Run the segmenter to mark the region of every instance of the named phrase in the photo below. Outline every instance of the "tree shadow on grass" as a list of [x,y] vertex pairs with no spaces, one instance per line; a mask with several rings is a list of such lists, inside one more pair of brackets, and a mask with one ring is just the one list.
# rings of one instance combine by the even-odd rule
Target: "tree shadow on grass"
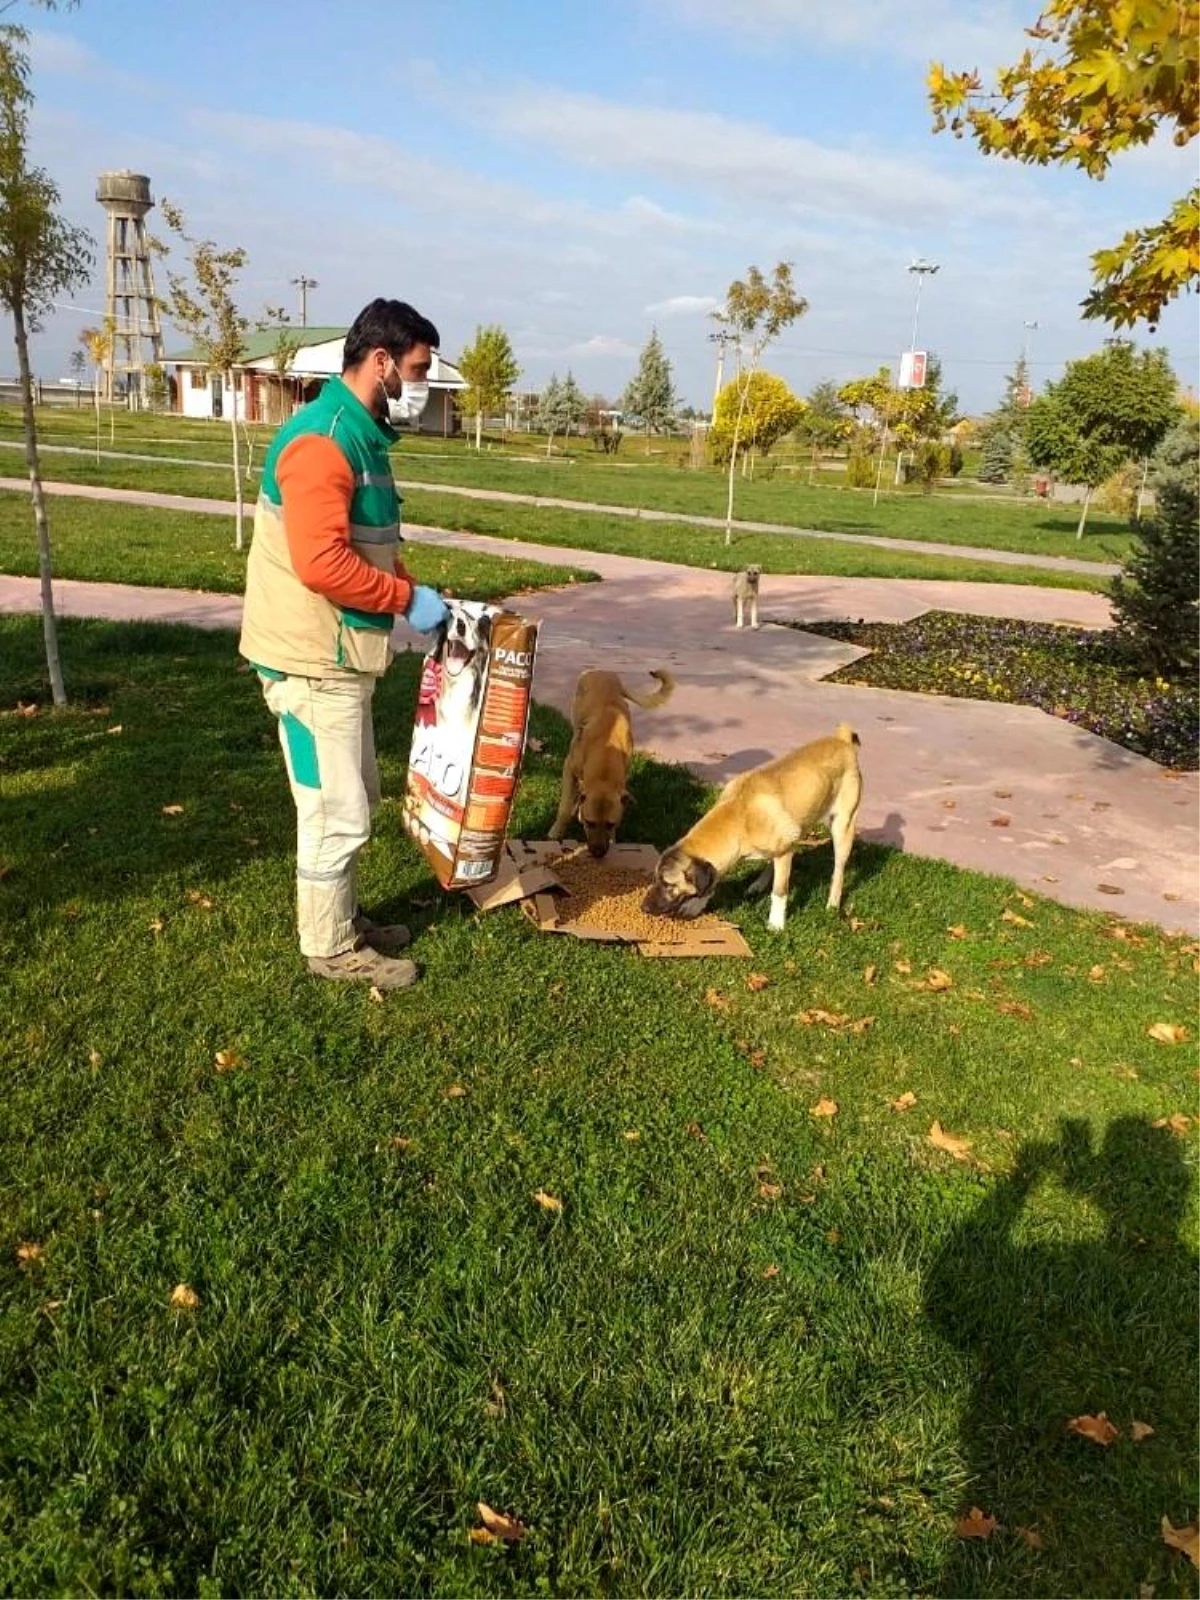
[[[967,1480],[961,1510],[976,1506],[1002,1526],[986,1540],[960,1539],[937,1591],[948,1596],[1035,1594],[1094,1596],[1136,1594],[1141,1583],[1155,1585],[1158,1595],[1194,1593],[1194,1575],[1184,1559],[1162,1546],[1159,1520],[1166,1514],[1177,1527],[1196,1515],[1194,1449],[1197,1417],[1196,1256],[1178,1238],[1191,1183],[1178,1142],[1169,1131],[1128,1116],[1111,1123],[1097,1152],[1085,1121],[1063,1120],[1057,1141],[1025,1144],[1012,1171],[946,1243],[927,1282],[926,1312],[939,1332],[969,1363],[973,1388],[961,1429]],[[1067,1428],[1068,1420],[1105,1412],[1121,1436],[1105,1448]],[[1095,1216],[1095,1237],[1079,1241],[1080,1199]],[[1031,1211],[1030,1196],[1050,1179],[1061,1187]],[[1132,1436],[1135,1418],[1155,1431],[1139,1443]],[[1071,1242],[1062,1242],[1067,1208]]]

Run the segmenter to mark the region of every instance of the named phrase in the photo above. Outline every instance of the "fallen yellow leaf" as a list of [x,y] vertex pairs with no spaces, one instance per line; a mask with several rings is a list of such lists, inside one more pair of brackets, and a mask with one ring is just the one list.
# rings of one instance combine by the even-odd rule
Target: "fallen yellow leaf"
[[563,1203],[561,1199],[539,1188],[532,1193],[531,1197],[535,1203],[545,1210],[557,1213],[561,1212],[563,1208]]
[[236,1049],[224,1049],[215,1053],[214,1062],[218,1074],[223,1074],[233,1070],[244,1064],[244,1059]]
[[1002,913],[1001,920],[1012,924],[1016,926],[1025,928],[1032,927],[1034,924],[1028,919],[1006,907]]
[[522,1541],[528,1531],[525,1525],[515,1518],[495,1511],[484,1502],[479,1502],[477,1506],[479,1517],[485,1529],[495,1538],[512,1543]]
[[635,1128],[624,1130],[623,1137],[626,1141],[633,1142],[640,1141],[641,1136],[639,1130]]
[[180,804],[169,804],[162,806],[161,811],[164,816],[177,816],[183,814],[185,808]]
[[123,731],[123,725],[118,724],[111,726],[106,729],[106,733],[109,735],[120,735]]
[[1171,1548],[1181,1551],[1188,1556],[1194,1566],[1200,1568],[1200,1524],[1196,1521],[1182,1527],[1173,1527],[1168,1517],[1164,1515],[1161,1522],[1162,1541]]
[[463,1098],[467,1096],[469,1091],[466,1087],[460,1084],[453,1084],[446,1089],[446,1098]]
[[1107,974],[1105,967],[1100,964],[1094,964],[1089,970],[1088,976],[1090,981],[1098,983],[1105,981]]
[[44,1245],[34,1241],[25,1241],[17,1245],[15,1252],[17,1262],[22,1268],[26,1268],[42,1260],[44,1256]]
[[1155,1431],[1152,1426],[1135,1418],[1130,1424],[1130,1435],[1133,1442],[1139,1443],[1152,1436]]
[[971,1507],[969,1512],[959,1517],[955,1525],[957,1534],[963,1539],[987,1539],[999,1526],[997,1519],[990,1515],[986,1515],[977,1507]]
[[917,1096],[911,1091],[905,1091],[896,1099],[889,1102],[890,1109],[896,1112],[905,1112],[917,1103]]
[[179,1283],[172,1291],[169,1302],[171,1309],[176,1310],[194,1310],[200,1305],[200,1297],[192,1287],[184,1283]]
[[1027,1546],[1032,1549],[1039,1550],[1044,1549],[1044,1539],[1037,1530],[1032,1528],[1016,1527],[1014,1530]]
[[1111,1445],[1120,1435],[1120,1431],[1110,1421],[1104,1411],[1095,1416],[1084,1414],[1071,1419],[1067,1423],[1067,1429],[1104,1447]]
[[764,1181],[759,1184],[758,1193],[760,1198],[768,1200],[777,1200],[782,1196],[783,1190],[781,1185]]
[[380,1004],[384,1004],[384,996],[381,990],[375,985],[371,985],[369,989],[369,998],[373,1003]]
[[822,1097],[816,1104],[811,1107],[809,1114],[816,1118],[830,1118],[836,1115],[839,1109],[837,1102],[828,1097]]
[[778,1276],[780,1272],[779,1266],[775,1264],[770,1264],[763,1270],[762,1277],[765,1279],[772,1279]]
[[495,1537],[486,1527],[478,1526],[469,1530],[469,1538],[472,1543],[479,1545],[488,1545],[497,1542]]
[[911,962],[906,959],[896,960],[894,964],[895,971],[903,975],[911,974],[912,968]]
[[1151,1125],[1155,1128],[1168,1129],[1178,1137],[1186,1137],[1190,1130],[1193,1119],[1185,1113],[1177,1112],[1168,1117],[1156,1119]]
[[834,1013],[818,1008],[804,1010],[797,1014],[796,1020],[804,1025],[820,1024],[831,1027],[840,1027],[850,1020],[848,1014]]
[[704,1004],[716,1009],[727,1009],[729,1004],[728,998],[715,988],[710,988],[705,991],[704,998]]
[[1168,1045],[1173,1045],[1186,1042],[1188,1035],[1187,1027],[1177,1024],[1162,1022],[1157,1022],[1149,1027],[1147,1031],[1149,1037],[1157,1042]]
[[947,932],[952,939],[961,940],[966,938],[968,931],[964,924],[948,926]]
[[864,984],[871,985],[875,983],[878,973],[878,967],[874,964],[870,964],[864,969],[863,976]]
[[746,979],[746,986],[749,991],[757,993],[769,986],[770,980],[767,974],[760,973],[752,973]]
[[970,1153],[973,1141],[949,1133],[944,1130],[939,1120],[935,1120],[928,1131],[927,1138],[932,1145],[952,1155],[957,1161],[968,1162],[973,1159]]
[[1033,1008],[1024,1003],[1011,1000],[1003,1000],[998,1003],[997,1010],[1003,1014],[1010,1015],[1025,1020],[1032,1020],[1034,1015]]
[[936,992],[946,991],[953,987],[954,981],[950,974],[941,969],[932,968],[924,981],[917,985],[917,987]]

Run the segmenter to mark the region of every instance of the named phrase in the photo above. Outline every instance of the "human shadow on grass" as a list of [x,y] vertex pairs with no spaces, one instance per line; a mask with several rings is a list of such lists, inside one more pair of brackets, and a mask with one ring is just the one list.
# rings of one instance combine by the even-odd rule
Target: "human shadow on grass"
[[[970,1364],[973,1389],[962,1423],[962,1454],[968,1477],[960,1510],[977,1507],[1001,1526],[986,1539],[960,1539],[936,1590],[943,1595],[1128,1595],[1147,1582],[1163,1593],[1193,1593],[1192,1570],[1161,1543],[1160,1518],[1186,1525],[1196,1514],[1194,1452],[1197,1416],[1197,1257],[1178,1238],[1190,1187],[1179,1141],[1167,1130],[1127,1116],[1110,1124],[1097,1151],[1086,1121],[1062,1120],[1057,1141],[1025,1144],[1012,1171],[944,1244],[926,1285],[925,1310],[936,1329]],[[1035,1219],[1024,1214],[1037,1186],[1054,1178],[1073,1199],[1086,1201],[1104,1231],[1080,1241],[1076,1206],[1072,1242],[1062,1242],[1062,1211],[1043,1206]],[[1069,1420],[1102,1412],[1121,1433],[1106,1447],[1068,1428]],[[1135,1418],[1155,1431],[1139,1443],[1133,1435]]]

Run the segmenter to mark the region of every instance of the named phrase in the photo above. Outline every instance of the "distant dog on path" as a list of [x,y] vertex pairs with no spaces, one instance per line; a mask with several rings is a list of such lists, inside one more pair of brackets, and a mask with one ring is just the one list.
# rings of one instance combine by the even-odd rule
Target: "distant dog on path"
[[744,614],[747,606],[750,614],[750,627],[754,630],[758,630],[760,625],[758,607],[759,591],[762,569],[760,565],[748,565],[733,577],[732,591],[735,625],[740,630],[744,625]]

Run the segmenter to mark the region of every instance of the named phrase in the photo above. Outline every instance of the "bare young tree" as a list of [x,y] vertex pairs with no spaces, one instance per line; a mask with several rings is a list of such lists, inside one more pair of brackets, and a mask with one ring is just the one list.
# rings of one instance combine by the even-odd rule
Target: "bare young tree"
[[737,460],[752,379],[764,351],[777,335],[808,311],[808,302],[796,293],[793,284],[791,263],[781,262],[775,268],[770,282],[755,265],[750,267],[745,280],[736,280],[728,287],[724,307],[714,317],[733,334],[739,353],[739,366],[736,380],[738,397],[729,458],[725,546],[731,545]]
[[37,331],[53,300],[82,286],[90,276],[94,243],[87,233],[59,216],[60,192],[44,170],[29,166],[27,144],[28,113],[32,104],[26,31],[12,24],[0,24],[0,302],[12,316],[22,404],[24,443],[38,547],[43,629],[53,704],[61,707],[66,701],[53,600],[51,536],[40,463],[28,334]]
[[249,319],[240,312],[233,297],[237,273],[246,265],[246,250],[236,246],[221,251],[213,241],[195,238],[189,233],[181,209],[165,199],[159,205],[170,232],[186,247],[190,276],[167,269],[169,293],[162,307],[175,323],[186,332],[212,372],[218,373],[229,386],[232,397],[230,418],[235,497],[235,549],[244,550],[244,505],[237,433],[238,411],[237,368],[244,358]]

